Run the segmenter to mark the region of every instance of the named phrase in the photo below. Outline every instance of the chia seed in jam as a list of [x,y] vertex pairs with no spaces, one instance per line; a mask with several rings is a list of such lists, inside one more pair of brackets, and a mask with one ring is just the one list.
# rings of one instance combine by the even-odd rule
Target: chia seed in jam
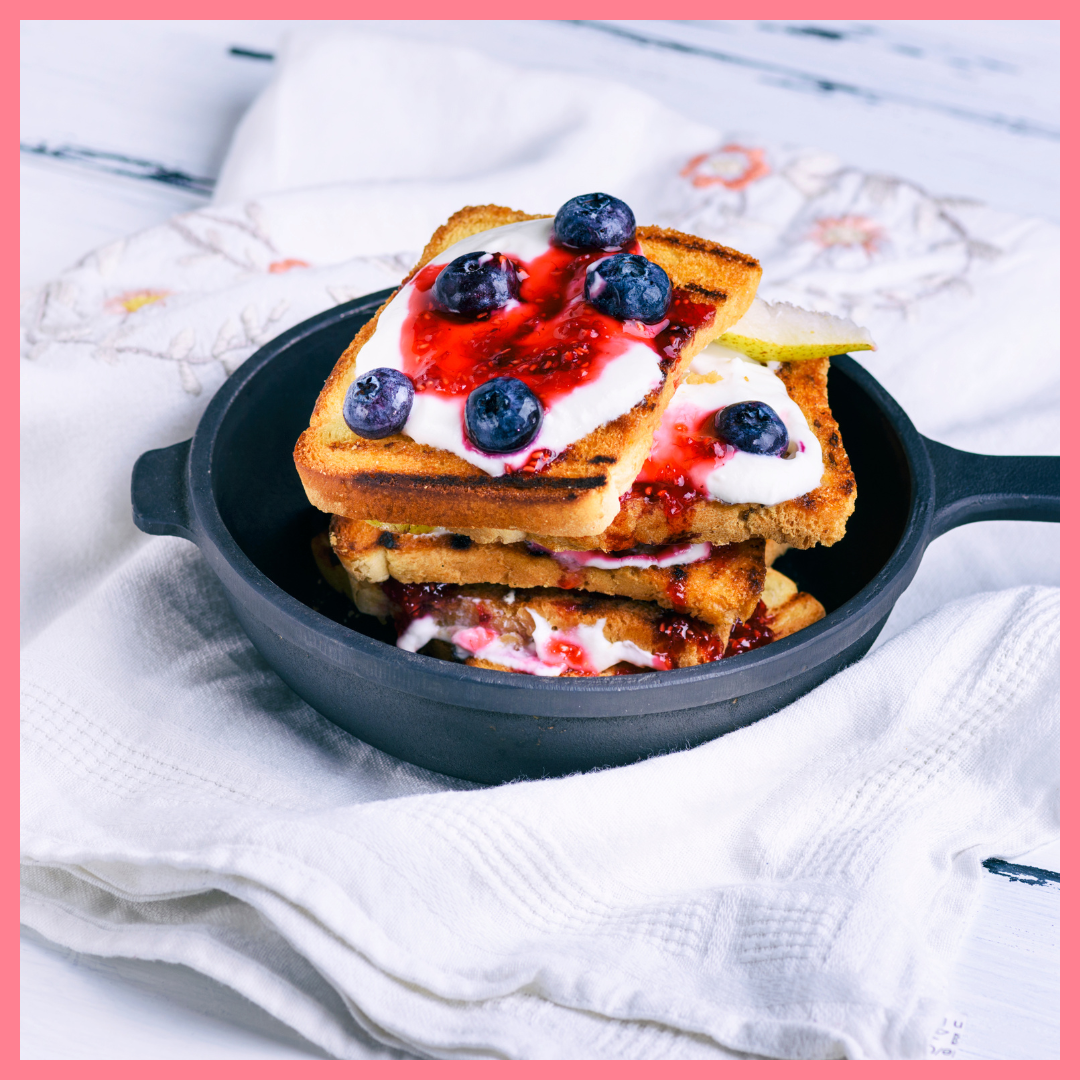
[[[419,394],[426,391],[462,396],[496,376],[516,377],[526,384],[546,406],[585,383],[597,378],[607,363],[625,351],[633,342],[645,343],[659,355],[662,369],[667,370],[696,331],[714,321],[715,308],[693,302],[686,291],[675,289],[665,320],[652,326],[621,321],[602,314],[584,299],[584,280],[588,266],[604,253],[583,253],[552,247],[529,263],[513,260],[526,274],[520,284],[520,301],[484,316],[468,318],[432,309],[431,289],[442,265],[428,265],[416,275],[401,339],[404,368]],[[635,240],[621,250],[636,254],[640,249]],[[536,472],[549,462],[534,464]]]

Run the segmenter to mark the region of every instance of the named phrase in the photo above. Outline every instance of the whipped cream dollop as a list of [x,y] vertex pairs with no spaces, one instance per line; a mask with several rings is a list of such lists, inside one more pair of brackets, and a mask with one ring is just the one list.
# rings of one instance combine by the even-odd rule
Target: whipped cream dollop
[[527,608],[535,627],[531,640],[523,645],[503,640],[488,626],[441,626],[431,614],[414,619],[397,640],[397,646],[414,653],[434,639],[452,642],[460,658],[474,657],[504,666],[518,672],[555,677],[570,669],[596,674],[621,662],[627,662],[643,668],[666,668],[664,661],[630,641],[609,642],[604,633],[606,618],[590,625],[582,624],[556,631],[549,622],[531,608]]
[[[482,453],[467,442],[463,421],[467,394],[454,395],[431,391],[416,391],[410,415],[402,431],[417,442],[453,453],[495,477],[522,467],[538,451],[547,451],[553,458],[573,443],[630,411],[649,393],[661,384],[663,377],[658,354],[648,343],[649,329],[639,325],[628,328],[627,348],[604,364],[598,375],[547,404],[538,435],[528,447],[505,455]],[[527,264],[550,249],[553,217],[509,224],[468,237],[437,255],[428,265],[444,265],[465,254],[478,251],[499,252]],[[356,378],[379,366],[405,371],[401,334],[410,313],[410,299],[415,289],[415,275],[383,310],[374,334],[356,355]]]
[[695,486],[710,499],[727,503],[752,503],[771,506],[811,491],[819,485],[825,471],[821,447],[798,405],[789,396],[785,385],[776,373],[777,363],[762,365],[718,344],[710,344],[692,360],[689,374],[673,395],[654,440],[650,461],[663,460],[668,453],[676,457],[679,431],[698,431],[720,408],[746,401],[762,401],[774,409],[784,423],[789,435],[788,453],[783,456],[757,455],[728,446],[721,457],[689,463],[685,469]]

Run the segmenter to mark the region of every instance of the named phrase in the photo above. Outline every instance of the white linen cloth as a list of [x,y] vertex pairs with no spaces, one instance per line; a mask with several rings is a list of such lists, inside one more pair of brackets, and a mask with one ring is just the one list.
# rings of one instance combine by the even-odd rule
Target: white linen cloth
[[[542,211],[583,190],[610,190],[630,200],[640,219],[683,227],[753,251],[767,266],[761,295],[851,313],[871,328],[881,349],[866,361],[928,435],[983,452],[1056,452],[1056,228],[935,196],[899,178],[867,176],[822,153],[717,134],[604,81],[517,70],[470,53],[365,36],[298,39],[238,132],[215,205],[98,251],[23,302],[23,921],[75,950],[185,962],[233,986],[339,1058],[393,1055],[552,1057],[921,1057],[947,988],[948,969],[979,893],[981,858],[1016,855],[1052,838],[1057,824],[1057,592],[1020,582],[1054,581],[1055,526],[975,525],[934,543],[958,553],[911,590],[887,630],[888,644],[783,712],[708,745],[623,769],[484,790],[398,762],[342,733],[297,699],[264,664],[231,617],[219,586],[192,545],[138,534],[130,520],[129,471],[140,451],[190,436],[213,390],[260,344],[318,310],[399,280],[432,228],[463,203],[496,201]],[[458,137],[461,100],[486,107],[464,150]],[[328,187],[282,190],[327,177]],[[400,138],[422,122],[423,139]]]

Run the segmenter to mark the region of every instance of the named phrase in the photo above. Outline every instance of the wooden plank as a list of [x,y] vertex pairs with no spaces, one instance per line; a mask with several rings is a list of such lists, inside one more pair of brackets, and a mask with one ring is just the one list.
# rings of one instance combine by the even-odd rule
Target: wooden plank
[[958,1059],[1056,1059],[1059,1055],[1059,1006],[1060,880],[1057,874],[1030,867],[1017,867],[996,861],[986,877],[984,902],[970,929],[953,977],[951,1010],[944,1015],[931,1043],[933,1057],[954,1057]]
[[[376,32],[468,47],[526,65],[597,74],[626,82],[723,131],[754,132],[769,139],[817,145],[860,167],[912,178],[937,193],[969,195],[1020,212],[1058,218],[1058,142],[1047,134],[1056,128],[1056,44],[1051,23],[989,43],[995,48],[961,48],[951,39],[941,42],[898,32],[852,33],[842,42],[807,33],[789,33],[779,24],[647,24],[607,24],[635,30],[631,37],[590,25],[538,22],[385,22],[350,25],[349,33]],[[250,55],[275,53],[291,23],[269,21],[205,23],[24,23],[22,142],[29,147],[74,147],[136,156],[201,177],[216,176],[234,123],[272,74],[272,65]],[[875,91],[879,99],[820,88],[830,78]],[[722,53],[753,63],[780,57],[782,72],[717,59]],[[974,114],[1001,115],[1029,132],[971,119]],[[692,54],[663,47],[664,41],[698,46]],[[972,33],[1004,37],[1007,31],[991,24]],[[922,49],[922,57],[904,56],[903,49]],[[1009,97],[1020,83],[1029,88],[1024,95]]]

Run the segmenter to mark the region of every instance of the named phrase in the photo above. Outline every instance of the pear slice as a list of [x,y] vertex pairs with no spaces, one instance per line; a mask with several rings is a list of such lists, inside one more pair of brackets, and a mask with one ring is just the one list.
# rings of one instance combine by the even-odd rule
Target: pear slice
[[823,357],[861,350],[875,350],[876,346],[868,331],[848,319],[824,313],[809,311],[786,302],[771,303],[755,298],[747,312],[740,320],[717,339],[717,343],[758,361],[795,361]]

